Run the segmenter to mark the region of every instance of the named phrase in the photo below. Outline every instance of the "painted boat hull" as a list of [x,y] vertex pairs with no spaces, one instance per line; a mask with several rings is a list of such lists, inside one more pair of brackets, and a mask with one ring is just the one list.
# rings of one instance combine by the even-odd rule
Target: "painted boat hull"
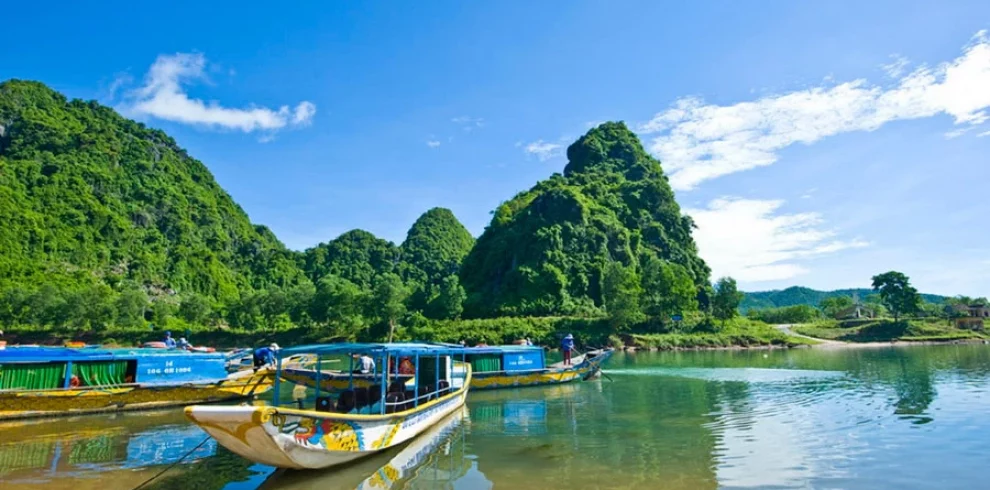
[[226,401],[249,397],[265,392],[271,388],[274,380],[274,371],[266,371],[238,373],[218,382],[205,384],[161,385],[137,385],[117,387],[0,392],[0,420],[18,419],[40,417],[69,416],[84,414],[150,409],[154,408]]
[[470,381],[465,386],[453,393],[410,410],[386,415],[354,415],[270,407],[234,406],[192,406],[185,409],[186,416],[229,450],[251,461],[281,468],[300,469],[320,469],[341,465],[403,443],[425,431],[464,405]]
[[564,368],[551,369],[534,372],[524,372],[516,374],[502,372],[496,373],[487,373],[481,372],[472,374],[471,389],[476,390],[482,390],[560,384],[586,379],[600,371],[602,364],[610,358],[614,351],[610,349],[601,351],[595,358],[587,359],[578,364]]

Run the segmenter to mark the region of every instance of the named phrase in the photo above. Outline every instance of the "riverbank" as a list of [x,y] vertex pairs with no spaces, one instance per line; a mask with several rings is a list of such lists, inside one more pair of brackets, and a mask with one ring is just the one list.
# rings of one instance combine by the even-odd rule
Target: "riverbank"
[[875,344],[880,345],[900,344],[977,343],[990,339],[990,335],[980,331],[956,329],[947,320],[933,319],[911,319],[898,321],[884,320],[845,323],[834,322],[789,326],[782,326],[796,334],[822,340],[821,346],[835,348],[848,344],[853,345]]

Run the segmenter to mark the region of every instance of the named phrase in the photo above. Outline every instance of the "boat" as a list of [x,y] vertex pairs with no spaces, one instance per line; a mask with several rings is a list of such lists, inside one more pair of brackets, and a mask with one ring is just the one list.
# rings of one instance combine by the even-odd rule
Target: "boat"
[[472,376],[471,389],[482,390],[515,387],[559,384],[579,380],[589,379],[599,373],[602,366],[614,352],[612,348],[593,350],[572,358],[570,365],[564,365],[563,362],[547,365],[544,348],[537,346],[504,345],[500,346],[465,347],[466,359],[472,366]]
[[95,348],[75,349],[60,347],[31,347],[13,346],[0,351],[0,420],[133,410],[231,400],[249,397],[265,392],[273,386],[274,371],[269,369],[228,374],[224,368],[223,354],[193,353],[171,349],[109,349]]
[[[342,343],[304,346],[283,349],[276,353],[276,378],[272,406],[216,406],[196,405],[185,408],[186,416],[229,450],[251,461],[280,468],[299,469],[316,469],[337,466],[396,446],[420,434],[463,405],[471,383],[471,366],[463,360],[464,348],[441,345],[410,343]],[[283,359],[300,354],[313,354],[317,359],[315,365],[318,375],[325,358],[366,355],[375,360],[376,370],[370,375],[377,383],[368,388],[354,385],[329,391],[316,388],[312,396],[294,400],[293,406],[281,406],[280,391],[287,382],[282,381]],[[390,365],[390,359],[411,358],[415,367],[415,374],[408,378],[398,376],[395,370],[376,368]]]

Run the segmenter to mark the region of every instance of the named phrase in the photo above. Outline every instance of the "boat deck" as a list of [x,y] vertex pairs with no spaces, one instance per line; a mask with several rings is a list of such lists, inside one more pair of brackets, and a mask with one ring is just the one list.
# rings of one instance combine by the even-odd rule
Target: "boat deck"
[[[585,353],[577,356],[573,356],[571,359],[571,366],[576,366],[584,361],[586,356]],[[548,368],[553,369],[562,369],[566,367],[562,361],[555,363],[551,364]]]

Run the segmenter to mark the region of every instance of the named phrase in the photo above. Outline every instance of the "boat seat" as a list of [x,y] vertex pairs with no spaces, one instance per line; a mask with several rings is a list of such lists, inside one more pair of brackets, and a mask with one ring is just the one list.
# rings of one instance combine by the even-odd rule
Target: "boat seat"
[[332,412],[334,409],[334,405],[333,400],[329,397],[326,396],[316,397],[315,404],[315,410],[323,412]]
[[337,400],[336,407],[336,411],[343,413],[346,413],[355,408],[355,394],[353,390],[346,390],[341,392]]
[[382,396],[382,384],[376,384],[369,387],[368,390],[369,399],[369,403],[376,403],[380,401]]
[[401,403],[405,400],[405,394],[402,392],[393,392],[387,394],[385,399],[386,407],[386,413],[392,413],[403,410],[402,406],[405,404]]
[[429,401],[435,398],[434,387],[431,385],[424,385],[419,387],[418,396],[419,394],[419,403],[421,404]]
[[355,408],[360,408],[366,406],[370,404],[369,397],[369,393],[368,388],[364,387],[354,388],[355,398]]
[[398,381],[394,381],[389,385],[388,390],[389,393],[400,393],[405,391],[405,381],[401,380],[396,380]]
[[440,380],[438,384],[438,396],[442,396],[448,393],[450,388],[450,383],[446,380]]

